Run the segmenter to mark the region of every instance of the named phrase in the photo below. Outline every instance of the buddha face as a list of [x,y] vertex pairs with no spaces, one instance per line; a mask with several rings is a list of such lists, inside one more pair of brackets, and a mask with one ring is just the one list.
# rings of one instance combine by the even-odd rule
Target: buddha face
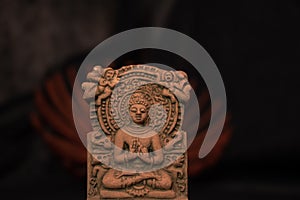
[[130,115],[134,123],[135,122],[137,124],[144,124],[146,121],[148,117],[148,112],[147,108],[143,105],[139,104],[135,104],[130,107]]

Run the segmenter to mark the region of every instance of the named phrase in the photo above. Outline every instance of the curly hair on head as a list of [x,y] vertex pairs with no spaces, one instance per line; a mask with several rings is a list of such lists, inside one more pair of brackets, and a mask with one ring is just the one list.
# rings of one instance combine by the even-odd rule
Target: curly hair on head
[[148,110],[152,104],[152,100],[150,96],[141,91],[137,91],[135,92],[131,95],[131,96],[129,100],[129,108],[133,105],[139,104],[144,105]]

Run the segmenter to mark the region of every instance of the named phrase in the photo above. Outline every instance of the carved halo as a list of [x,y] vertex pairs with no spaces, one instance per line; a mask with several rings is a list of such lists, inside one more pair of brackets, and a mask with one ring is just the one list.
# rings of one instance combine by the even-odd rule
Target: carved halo
[[[159,134],[164,144],[168,143],[173,137],[172,133],[178,130],[181,124],[181,111],[179,102],[171,91],[162,85],[155,83],[157,82],[161,82],[160,77],[162,73],[166,75],[166,71],[153,67],[141,65],[132,65],[120,68],[117,73],[120,80],[114,89],[112,94],[105,99],[103,99],[99,107],[91,112],[91,118],[98,118],[98,124],[106,135],[111,135],[112,139],[117,130],[129,123],[129,100],[132,94],[137,90],[146,94],[151,102],[152,105],[149,113],[151,120],[150,126],[152,126]],[[175,102],[171,101],[171,97],[177,100]],[[168,95],[165,95],[165,91],[169,91]]]

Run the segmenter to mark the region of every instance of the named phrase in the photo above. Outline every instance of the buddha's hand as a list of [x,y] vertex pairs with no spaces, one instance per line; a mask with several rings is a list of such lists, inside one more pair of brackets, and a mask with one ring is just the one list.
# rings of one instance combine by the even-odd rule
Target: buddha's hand
[[148,149],[146,147],[142,146],[140,149],[140,152],[143,153],[148,153]]
[[140,153],[139,156],[140,159],[146,163],[149,164],[152,162],[151,158],[148,153]]

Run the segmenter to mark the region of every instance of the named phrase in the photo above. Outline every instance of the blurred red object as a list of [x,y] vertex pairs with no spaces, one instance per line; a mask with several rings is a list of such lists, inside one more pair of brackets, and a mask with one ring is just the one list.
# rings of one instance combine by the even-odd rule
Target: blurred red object
[[[68,66],[56,71],[52,74],[48,75],[43,84],[43,86],[36,91],[35,96],[36,112],[31,113],[31,120],[34,127],[55,154],[59,156],[64,166],[74,174],[81,177],[85,175],[86,173],[87,152],[78,135],[74,124],[72,112],[72,90],[78,67],[77,65],[68,65]],[[217,162],[230,138],[232,132],[232,128],[229,115],[227,115],[224,127],[221,136],[211,152],[203,159],[198,159],[198,153],[206,133],[207,128],[210,121],[210,100],[207,90],[204,90],[198,97],[201,113],[201,118],[197,135],[188,150],[189,162],[188,172],[190,176],[195,176],[200,174],[205,169],[211,166]],[[82,122],[84,131],[87,133],[91,130],[90,123],[87,119],[83,117]],[[194,122],[192,116],[189,120],[189,113],[192,113],[193,109],[187,106],[186,110],[187,119],[192,126],[200,122]],[[82,102],[78,102],[82,106],[88,106],[81,97],[81,88],[77,88],[75,92],[77,99],[82,99]],[[198,87],[197,81],[193,80],[191,84],[193,88]],[[89,116],[88,112],[81,114],[84,116]],[[90,109],[82,109],[86,110]]]
[[78,135],[74,123],[72,113],[72,89],[77,70],[76,71],[77,66],[68,66],[62,70],[54,73],[47,77],[41,88],[38,89],[35,93],[35,98],[36,112],[31,113],[31,120],[32,124],[37,131],[55,154],[59,156],[64,166],[73,173],[78,176],[84,176],[85,174],[87,156],[87,152]]

